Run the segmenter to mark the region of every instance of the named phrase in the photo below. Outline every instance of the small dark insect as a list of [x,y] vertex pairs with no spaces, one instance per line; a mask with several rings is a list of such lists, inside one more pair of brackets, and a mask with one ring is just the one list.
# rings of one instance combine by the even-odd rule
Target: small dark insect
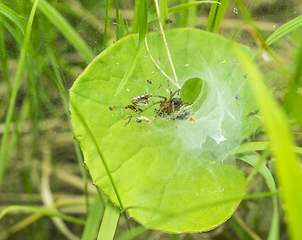
[[252,112],[247,115],[246,117],[248,117],[256,115],[259,111],[260,110],[256,110]]
[[247,74],[246,75],[245,73],[244,78],[247,78]]
[[152,80],[147,80],[147,83],[152,84]]
[[236,94],[235,98],[238,100],[241,100],[241,96],[237,94]]
[[164,21],[166,22],[164,23],[169,24],[173,22],[171,19],[168,19]]
[[116,106],[111,106],[110,105],[109,110],[113,110],[115,107]]

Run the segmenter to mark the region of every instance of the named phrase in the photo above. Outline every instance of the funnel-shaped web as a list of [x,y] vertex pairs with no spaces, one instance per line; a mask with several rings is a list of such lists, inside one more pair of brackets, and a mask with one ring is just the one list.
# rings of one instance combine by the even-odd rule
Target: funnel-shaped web
[[[246,116],[257,109],[249,88],[247,77],[234,51],[244,51],[250,54],[247,48],[216,35],[193,29],[179,29],[166,32],[167,41],[181,90],[180,97],[187,101],[194,101],[188,111],[190,115],[187,119],[173,119],[173,114],[165,118],[156,115],[160,105],[156,104],[139,115],[129,108],[123,108],[131,103],[131,98],[145,94],[149,94],[170,97],[167,80],[162,71],[175,81],[172,69],[161,34],[157,33],[149,34],[147,38],[149,52],[145,48],[136,59],[134,70],[119,94],[115,96],[116,91],[128,69],[136,50],[138,39],[137,35],[131,35],[116,43],[96,57],[93,61],[79,77],[70,91],[71,111],[75,136],[83,151],[86,164],[94,182],[111,200],[114,204],[119,205],[106,171],[94,144],[93,137],[96,141],[108,166],[124,206],[132,217],[146,227],[175,233],[204,231],[217,227],[232,215],[245,193],[244,173],[230,163],[234,158],[226,154],[232,149],[236,147],[259,127],[260,121],[256,116]],[[152,120],[151,124],[145,121],[139,123],[134,120],[140,115]],[[152,97],[148,99],[149,104],[163,99]],[[177,90],[176,86],[170,81],[172,92]],[[87,126],[94,136],[89,136]],[[114,106],[114,110],[109,110],[109,106]],[[153,61],[160,67],[160,71]],[[132,115],[131,121],[126,125]]]
[[[228,148],[235,147],[239,142],[234,143],[234,138],[232,131],[236,131],[236,134],[241,135],[241,128],[243,124],[241,118],[243,117],[242,110],[236,103],[240,90],[246,83],[247,78],[242,81],[241,85],[236,85],[237,89],[232,89],[232,78],[235,78],[235,74],[227,81],[221,79],[221,74],[219,74],[219,68],[215,71],[200,55],[199,57],[200,61],[196,64],[196,62],[186,64],[188,71],[184,78],[184,79],[193,78],[198,78],[203,80],[203,86],[199,95],[193,105],[193,109],[191,116],[197,120],[193,124],[198,125],[188,129],[186,122],[180,122],[179,127],[180,131],[177,132],[182,134],[182,139],[187,149],[201,149],[208,136],[217,142],[216,151],[222,146],[221,152]],[[200,63],[205,67],[202,71],[200,67]],[[223,140],[227,142],[226,146],[222,144]],[[224,131],[223,126],[231,131]],[[235,68],[232,74],[237,73]]]

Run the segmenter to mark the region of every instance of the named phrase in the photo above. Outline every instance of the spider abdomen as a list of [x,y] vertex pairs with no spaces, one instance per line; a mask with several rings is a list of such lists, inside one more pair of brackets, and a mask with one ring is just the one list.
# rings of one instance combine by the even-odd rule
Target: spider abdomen
[[180,98],[172,98],[172,100],[170,101],[164,102],[163,101],[160,105],[161,112],[169,114],[173,113],[183,106],[186,102],[184,101]]

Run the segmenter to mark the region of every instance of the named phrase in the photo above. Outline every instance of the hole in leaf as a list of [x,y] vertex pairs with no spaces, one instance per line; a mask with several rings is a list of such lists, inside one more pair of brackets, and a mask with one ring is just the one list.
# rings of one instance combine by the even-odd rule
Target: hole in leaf
[[181,98],[182,98],[189,102],[193,103],[198,97],[199,96],[204,83],[204,81],[200,78],[191,78],[186,81],[181,90]]

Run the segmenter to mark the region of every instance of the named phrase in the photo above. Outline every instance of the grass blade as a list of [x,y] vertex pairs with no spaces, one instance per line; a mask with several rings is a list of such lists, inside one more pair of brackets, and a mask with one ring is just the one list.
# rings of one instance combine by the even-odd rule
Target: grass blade
[[298,53],[296,59],[296,71],[292,81],[289,84],[289,89],[285,97],[284,105],[284,109],[288,112],[289,112],[294,104],[296,94],[299,89],[300,88],[302,79],[301,80],[302,72],[302,45],[301,45]]
[[[271,173],[264,163],[263,164],[262,159],[260,159],[255,155],[246,155],[239,158],[240,159],[248,163],[254,167],[260,166],[256,169],[260,172],[265,179],[270,190],[273,193],[277,191],[275,182],[273,177]],[[277,197],[278,196],[274,195],[272,196],[273,206],[274,211],[273,214],[272,221],[269,233],[268,239],[271,240],[279,239],[279,217],[278,208]]]
[[120,29],[120,25],[118,24],[120,24],[119,11],[119,0],[116,0],[116,5],[115,3],[116,7],[116,41],[118,41],[121,37]]
[[148,1],[146,0],[139,0],[139,45],[144,45],[144,41],[147,33],[148,21]]
[[259,236],[252,238],[247,233],[251,231],[248,229],[244,229],[242,225],[243,225],[242,220],[238,218],[235,217],[235,215],[228,220],[228,222],[232,228],[232,229],[236,234],[238,237],[238,239],[244,240],[248,240],[252,239],[255,240],[259,240]]
[[5,215],[5,214],[11,211],[17,210],[26,211],[43,214],[44,215],[52,217],[58,217],[66,221],[72,222],[81,225],[85,225],[85,221],[82,220],[74,217],[63,214],[59,212],[50,210],[50,209],[34,207],[18,206],[10,206],[3,210],[0,214],[0,221]]
[[24,67],[26,56],[28,52],[28,46],[29,44],[31,31],[37,5],[39,0],[36,0],[32,8],[30,15],[28,24],[26,28],[24,39],[21,52],[19,59],[16,75],[14,84],[10,98],[10,102],[6,119],[4,132],[2,137],[0,153],[0,186],[1,186],[3,175],[5,171],[7,164],[8,159],[6,157],[7,141],[8,139],[9,129],[12,119],[14,112],[15,105],[18,91],[19,89],[22,73]]
[[[186,9],[187,10],[183,10],[181,13],[180,18],[180,22],[179,27],[187,27],[188,14],[188,10]],[[181,6],[182,5],[188,4],[188,0],[182,0],[181,2]]]
[[139,9],[137,13],[138,15],[139,25],[138,23],[139,30],[138,28],[139,34],[139,40],[137,50],[135,54],[132,59],[130,66],[128,68],[127,72],[124,76],[117,90],[115,95],[118,95],[126,83],[133,71],[136,65],[137,57],[141,51],[144,46],[144,43],[147,32],[148,20],[148,4],[147,0],[140,0],[134,5]]
[[142,226],[137,226],[139,227],[133,228],[131,229],[131,233],[130,231],[123,233],[119,236],[114,239],[116,240],[129,240],[129,239],[138,237],[142,234],[148,230],[146,228]]
[[16,233],[24,229],[30,225],[36,222],[43,217],[43,215],[39,213],[36,213],[32,214],[11,226],[5,229],[5,231],[1,231],[0,235],[0,239],[9,239],[9,238],[11,235]]
[[133,16],[131,27],[131,32],[134,33],[138,33],[139,25],[139,1],[135,1],[134,11]]
[[164,22],[168,19],[168,11],[167,2],[166,0],[162,0],[160,1],[159,2],[159,8],[160,16],[160,20],[165,30],[167,30],[169,26],[167,23]]
[[[9,75],[7,63],[7,51],[5,43],[5,34],[4,21],[3,17],[0,17],[0,50],[2,54],[1,59],[1,67],[2,65],[1,71],[2,69],[1,74],[2,78],[5,79],[6,82],[8,87],[8,91],[10,92],[11,85],[9,79]],[[0,115],[1,117],[1,113],[0,111]]]
[[[183,0],[181,5],[169,8],[168,9],[167,17],[162,19],[167,20],[168,16],[168,15],[180,12],[182,12],[181,16],[180,17],[180,22],[179,27],[183,27],[187,26],[188,11],[187,10],[200,4],[205,3],[212,3],[221,4],[217,1],[200,1],[187,3],[187,1],[185,0]],[[149,18],[149,22],[151,22],[157,20],[157,16],[154,14],[152,14]],[[132,28],[133,26],[133,21],[132,23]]]
[[[268,148],[270,143],[268,142],[252,142],[250,143],[246,143],[239,146],[238,148],[234,149],[234,151],[230,151],[230,155],[231,153],[232,155],[241,153],[255,151],[259,151],[264,150]],[[299,154],[302,154],[302,149],[301,147],[293,146],[292,151],[293,151]]]
[[44,0],[40,0],[39,6],[38,7],[49,20],[58,30],[62,32],[62,33],[71,44],[80,54],[85,60],[86,62],[90,62],[93,58],[94,54],[88,46],[72,27],[63,17],[60,13],[47,2]]
[[285,113],[281,110],[279,108],[275,99],[268,93],[264,84],[262,75],[256,66],[250,62],[247,56],[240,52],[237,52],[246,68],[248,73],[251,77],[250,83],[256,99],[258,102],[265,119],[265,124],[267,128],[270,139],[272,149],[274,154],[277,159],[277,175],[282,191],[282,198],[286,207],[285,212],[287,216],[287,222],[289,229],[290,235],[292,239],[299,239],[302,234],[302,229],[300,225],[302,221],[302,208],[301,204],[302,200],[302,191],[297,191],[297,187],[302,186],[302,176],[298,167],[298,160],[297,156],[293,151],[294,142],[290,134],[289,127],[287,122]]
[[4,26],[6,30],[10,33],[17,43],[20,48],[22,47],[22,44],[24,37],[21,33],[21,32],[12,27],[11,25],[6,22],[4,22]]
[[[256,43],[263,52],[264,59],[268,59],[267,53],[262,50],[266,50],[278,65],[284,74],[289,80],[293,80],[291,76],[272,50],[266,43],[263,36],[262,35],[258,29],[251,15],[248,10],[243,3],[242,0],[234,0],[237,5],[238,8],[251,27],[251,28],[250,32],[254,39]],[[257,53],[256,56],[258,55]]]
[[95,194],[94,203],[91,208],[89,212],[88,218],[87,218],[85,226],[82,237],[80,238],[83,240],[92,240],[96,239],[97,232],[99,228],[101,220],[101,218],[104,212],[104,207],[103,203],[99,194],[97,194],[99,193]]
[[120,24],[119,28],[120,26],[120,38],[123,38],[124,37],[126,33],[126,29],[124,21],[122,14],[121,12],[120,15],[119,26]]
[[266,39],[266,44],[269,45],[270,45],[276,41],[290,32],[296,29],[302,25],[302,16],[300,16],[296,18],[285,24],[279,28],[272,34]]
[[109,12],[111,8],[110,3],[111,1],[110,0],[106,0],[106,5],[105,20],[104,38],[103,41],[103,49],[106,49],[107,43],[107,32],[109,19],[109,15],[108,12]]
[[[191,28],[196,28],[197,11],[197,9],[195,6],[194,8],[190,8],[188,11],[188,16],[189,14],[188,21],[188,26],[193,27]],[[190,2],[194,2],[194,0],[190,0]]]
[[7,17],[9,19],[19,28],[23,35],[24,35],[25,29],[23,24],[23,20],[25,20],[18,14],[10,8],[5,5],[1,3],[0,4],[0,13]]
[[[175,81],[176,82],[172,81],[180,90],[180,87],[178,83],[178,80],[176,72],[171,56],[170,52],[165,35],[160,19],[160,13],[158,4],[158,0],[155,0],[155,4],[158,18],[160,29],[162,35],[168,57],[169,61],[170,61],[171,69],[172,69],[175,80]],[[146,48],[148,49],[147,42],[147,38],[145,39],[146,44]],[[151,57],[149,50],[148,50],[150,57]]]
[[194,2],[182,4],[174,7],[169,8],[168,10],[168,14],[171,14],[186,10],[192,7],[198,6],[199,4],[206,3],[220,4],[222,4],[217,1],[196,1],[198,2]]
[[206,30],[212,32],[217,33],[218,31],[222,20],[226,9],[228,5],[229,0],[219,0],[220,4],[221,5],[215,4],[213,4],[210,12],[207,26]]
[[120,214],[120,210],[117,208],[108,200],[105,211],[104,215],[100,229],[97,240],[102,240],[104,239],[109,240],[113,239],[117,226],[118,221]]

